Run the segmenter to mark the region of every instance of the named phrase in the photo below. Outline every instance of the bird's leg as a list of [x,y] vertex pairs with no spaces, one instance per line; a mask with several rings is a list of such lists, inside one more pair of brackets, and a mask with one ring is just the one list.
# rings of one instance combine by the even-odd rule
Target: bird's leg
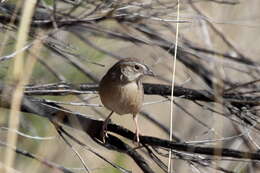
[[135,113],[135,115],[133,115],[133,117],[135,124],[136,129],[135,134],[135,142],[136,140],[139,146],[139,142],[140,140],[139,139],[140,131],[138,123],[138,117]]
[[105,141],[105,137],[107,137],[107,126],[111,116],[112,116],[113,112],[112,110],[111,112],[108,116],[103,123],[101,132],[100,136],[103,141],[104,143]]

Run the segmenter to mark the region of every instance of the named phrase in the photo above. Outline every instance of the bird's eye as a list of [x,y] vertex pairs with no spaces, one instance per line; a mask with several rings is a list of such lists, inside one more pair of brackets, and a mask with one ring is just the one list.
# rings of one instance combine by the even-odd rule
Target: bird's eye
[[133,67],[137,70],[139,70],[141,68],[137,65],[136,65]]

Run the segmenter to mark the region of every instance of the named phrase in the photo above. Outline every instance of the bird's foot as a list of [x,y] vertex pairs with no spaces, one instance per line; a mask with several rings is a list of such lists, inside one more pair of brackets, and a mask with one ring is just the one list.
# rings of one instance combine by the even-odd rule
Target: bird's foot
[[140,135],[139,131],[138,134],[136,131],[134,138],[133,143],[137,145],[139,147],[141,146],[140,139],[139,137]]
[[100,133],[100,137],[103,143],[105,143],[105,139],[108,137],[107,129],[107,125],[105,124],[103,124],[102,129]]
[[113,110],[108,116],[103,123],[100,135],[100,137],[104,144],[105,142],[105,138],[108,138],[107,130],[107,126],[110,120],[111,115],[112,117],[113,112]]

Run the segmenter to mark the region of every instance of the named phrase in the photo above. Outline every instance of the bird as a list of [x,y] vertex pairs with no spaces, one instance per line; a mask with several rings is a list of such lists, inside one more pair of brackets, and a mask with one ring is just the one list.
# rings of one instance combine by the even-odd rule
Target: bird
[[138,118],[137,114],[139,113],[143,103],[144,95],[142,80],[144,76],[155,76],[152,70],[146,65],[136,58],[125,58],[120,60],[111,67],[103,77],[100,82],[99,87],[99,93],[101,101],[104,106],[112,112],[108,116],[103,123],[101,133],[100,135],[105,143],[105,137],[107,134],[107,126],[111,117],[114,112],[120,115],[131,114],[133,115],[133,119],[135,124],[135,139],[139,145],[139,137],[140,131],[138,123]]

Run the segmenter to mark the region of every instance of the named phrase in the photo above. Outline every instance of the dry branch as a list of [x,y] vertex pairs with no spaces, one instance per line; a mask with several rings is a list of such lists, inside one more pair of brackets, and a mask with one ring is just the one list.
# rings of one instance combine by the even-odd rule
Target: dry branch
[[[135,163],[145,172],[153,172],[149,166],[147,162],[138,152],[132,148],[127,144],[117,137],[113,135],[113,133],[121,136],[130,140],[134,140],[134,133],[123,127],[110,123],[108,127],[109,134],[105,144],[100,143],[100,132],[102,128],[103,121],[88,117],[89,116],[74,113],[62,107],[55,104],[51,104],[47,102],[43,99],[38,99],[28,96],[24,96],[22,102],[21,111],[41,116],[47,118],[52,122],[56,124],[61,124],[83,131],[91,137],[95,141],[101,144],[106,148],[115,150],[120,152],[124,152],[137,162]],[[196,146],[180,142],[171,142],[167,140],[148,136],[140,136],[140,141],[142,145],[162,148],[166,149],[170,149],[181,152],[185,152],[195,154],[199,154],[212,156],[216,156],[217,152],[219,157],[228,157],[232,158],[241,159],[260,160],[260,154],[258,153],[244,152],[236,150],[223,148],[205,147]],[[10,101],[8,95],[5,93],[1,93],[1,107],[10,108]],[[2,84],[2,89],[4,88]]]

